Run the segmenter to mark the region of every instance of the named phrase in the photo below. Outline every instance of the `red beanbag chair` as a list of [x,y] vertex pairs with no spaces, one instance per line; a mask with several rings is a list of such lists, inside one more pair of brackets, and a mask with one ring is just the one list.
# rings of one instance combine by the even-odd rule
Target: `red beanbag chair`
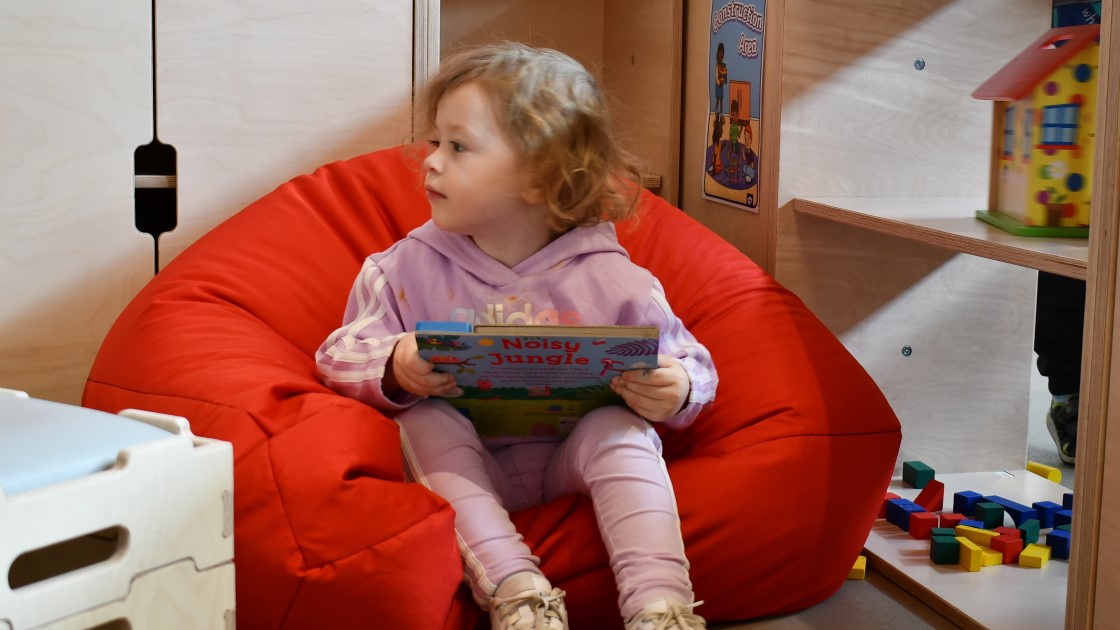
[[[204,236],[151,281],[123,312],[104,341],[85,388],[84,405],[112,412],[131,407],[185,416],[197,434],[233,442],[235,461],[235,554],[238,628],[369,628],[414,630],[473,627],[483,617],[464,589],[450,506],[440,498],[403,478],[397,425],[378,412],[321,385],[312,356],[323,339],[340,323],[349,290],[365,256],[392,244],[429,217],[417,154],[399,147],[332,164],[284,184]],[[876,385],[830,332],[798,300],[734,248],[664,200],[644,192],[640,220],[620,228],[620,238],[636,262],[659,276],[676,313],[712,353],[720,378],[717,403],[686,430],[662,432],[668,468],[674,483],[700,614],[712,621],[727,621],[798,610],[824,600],[840,587],[866,539],[892,473],[900,441],[900,424]],[[552,583],[565,590],[573,629],[620,628],[616,590],[588,499],[572,496],[513,515]]]

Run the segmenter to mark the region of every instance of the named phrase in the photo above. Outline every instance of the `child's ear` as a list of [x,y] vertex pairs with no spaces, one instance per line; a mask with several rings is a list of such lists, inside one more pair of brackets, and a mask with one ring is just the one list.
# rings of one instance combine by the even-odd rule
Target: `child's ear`
[[540,186],[532,185],[526,185],[523,190],[522,195],[522,199],[527,203],[533,205],[538,205],[544,203],[544,190]]

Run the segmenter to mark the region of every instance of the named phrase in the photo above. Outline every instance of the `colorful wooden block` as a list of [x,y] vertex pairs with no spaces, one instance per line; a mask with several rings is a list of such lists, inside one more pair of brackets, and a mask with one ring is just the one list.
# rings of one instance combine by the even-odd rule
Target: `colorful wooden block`
[[934,528],[938,523],[938,515],[927,512],[914,512],[910,514],[910,518],[908,530],[911,536],[916,539],[930,539]]
[[960,557],[960,543],[955,537],[949,536],[934,536],[931,540],[930,555],[931,561],[935,564],[943,565],[952,564],[958,564]]
[[981,529],[985,529],[985,525],[983,521],[972,519],[963,519],[960,523],[960,525],[964,525]]
[[886,514],[887,502],[892,499],[896,499],[901,498],[897,494],[890,492],[886,492],[877,517],[881,519],[886,518]]
[[992,529],[1003,525],[1005,510],[1000,504],[988,501],[980,501],[975,504],[976,520],[982,521],[984,529]]
[[999,535],[996,531],[964,525],[960,525],[955,528],[956,536],[966,538],[979,545],[990,546],[990,541]]
[[927,482],[925,486],[914,501],[917,504],[921,506],[928,512],[940,512],[943,510],[944,498],[944,484],[940,481],[934,479]]
[[974,515],[975,504],[983,500],[983,495],[973,491],[961,491],[954,493],[953,512],[961,514],[967,517]]
[[1063,509],[1072,510],[1073,508],[1073,492],[1063,493],[1062,505]]
[[1053,527],[1054,514],[1059,510],[1063,509],[1061,505],[1051,501],[1033,502],[1032,507],[1036,510],[1038,521],[1039,519],[1040,527],[1044,529]]
[[1051,555],[1055,558],[1068,559],[1070,555],[1071,539],[1071,533],[1067,531],[1059,529],[1053,529],[1048,533],[1045,544],[1051,548]]
[[998,566],[1004,564],[1004,557],[1003,553],[987,547],[981,547],[981,563],[982,567]]
[[925,510],[908,499],[901,498],[888,500],[886,515],[887,520],[904,531],[909,531],[910,515],[915,512],[921,512]]
[[940,515],[940,526],[946,528],[953,528],[960,524],[966,517],[962,514],[951,512],[942,512]]
[[931,536],[944,536],[955,537],[956,535],[955,528],[949,527],[936,527],[931,530]]
[[1035,568],[1042,568],[1050,558],[1051,551],[1048,546],[1036,544],[1028,544],[1019,555],[1019,565]]
[[983,556],[981,546],[963,536],[959,536],[955,539],[960,543],[960,552],[959,563],[962,567],[971,572],[981,571]]
[[1028,461],[1026,468],[1029,471],[1045,478],[1054,483],[1061,484],[1062,474],[1060,469],[1035,462]]
[[1032,518],[1037,518],[1037,514],[1035,509],[997,495],[990,495],[985,497],[986,500],[997,504],[1003,507],[1004,511],[1010,516],[1013,522],[1017,525],[1023,521]]
[[1001,553],[1005,564],[1015,564],[1018,560],[1020,554],[1024,547],[1024,543],[1017,530],[1015,534],[1002,534],[992,539],[990,545],[992,549]]
[[1036,519],[1029,519],[1017,527],[1021,531],[1021,536],[1025,544],[1037,543],[1039,536],[1040,522]]
[[1066,509],[1055,512],[1054,517],[1053,525],[1055,528],[1064,525],[1071,524],[1073,515],[1072,510]]
[[994,529],[996,533],[1001,535],[1006,534],[1010,534],[1016,537],[1021,538],[1021,531],[1016,527],[1002,526]]
[[1054,528],[1054,529],[1067,531],[1072,531],[1072,525],[1070,524],[1066,524],[1059,526]]
[[928,482],[934,479],[935,471],[930,467],[921,461],[913,460],[911,461],[903,462],[903,481],[912,487],[919,489],[924,488]]
[[849,572],[847,579],[865,579],[866,573],[866,568],[867,560],[866,556],[859,555]]

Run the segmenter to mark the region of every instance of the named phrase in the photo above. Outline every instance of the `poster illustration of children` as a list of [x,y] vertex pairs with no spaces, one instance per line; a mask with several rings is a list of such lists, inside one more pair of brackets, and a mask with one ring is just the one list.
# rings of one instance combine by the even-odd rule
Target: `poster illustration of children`
[[713,0],[709,52],[711,77],[705,152],[703,194],[705,198],[758,212],[760,162],[759,149],[762,130],[761,109],[765,0],[756,0],[748,4],[737,0]]

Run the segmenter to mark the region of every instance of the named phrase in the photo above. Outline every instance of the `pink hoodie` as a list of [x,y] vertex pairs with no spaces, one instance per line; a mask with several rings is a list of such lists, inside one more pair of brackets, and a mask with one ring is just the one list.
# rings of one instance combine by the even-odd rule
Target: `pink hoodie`
[[390,400],[383,395],[380,382],[396,341],[420,321],[463,321],[475,324],[522,324],[653,325],[661,330],[659,353],[672,355],[682,362],[692,381],[688,405],[665,423],[674,428],[686,427],[714,397],[718,379],[709,354],[671,311],[660,283],[649,271],[632,263],[617,239],[613,223],[570,230],[513,268],[509,268],[482,252],[469,237],[441,230],[429,220],[386,251],[370,255],[354,283],[341,327],[326,339],[315,356],[324,382],[334,389],[386,412],[413,405],[420,397],[408,395]]

